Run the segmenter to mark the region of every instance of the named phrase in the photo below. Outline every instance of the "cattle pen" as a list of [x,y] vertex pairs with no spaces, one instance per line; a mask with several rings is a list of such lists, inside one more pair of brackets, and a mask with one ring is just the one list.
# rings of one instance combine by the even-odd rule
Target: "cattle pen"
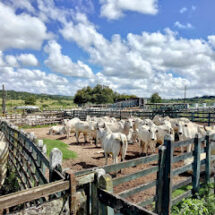
[[[0,197],[0,212],[13,214],[13,208],[19,204],[22,210],[44,210],[50,202],[60,201],[60,208],[57,204],[58,213],[73,214],[170,214],[171,206],[175,205],[184,198],[195,195],[203,184],[215,179],[212,174],[212,161],[215,160],[211,155],[211,136],[206,136],[200,139],[197,133],[196,138],[181,142],[172,143],[168,136],[165,138],[164,145],[159,148],[159,153],[122,162],[123,163],[109,165],[75,172],[71,169],[62,170],[61,162],[62,160],[62,154],[58,149],[53,150],[48,160],[45,154],[46,149],[42,141],[37,139],[33,134],[29,134],[10,123],[6,121],[2,121],[0,125],[0,130],[4,133],[9,144],[9,164],[16,168],[20,182],[21,191]],[[114,192],[115,188],[124,183],[149,175],[149,174],[154,173],[156,177],[152,180],[146,183],[138,185],[130,189],[126,189],[118,193]],[[148,198],[135,203],[128,200],[129,197],[137,193],[142,193],[151,188],[155,190],[154,194]],[[120,177],[115,177],[115,172],[122,171],[127,168],[133,168],[140,165],[152,163],[151,165],[127,175]],[[191,189],[174,198],[172,196],[172,192],[185,185],[192,185]],[[179,155],[175,152],[178,147],[190,145],[191,143],[194,147],[194,151],[184,153]],[[173,183],[173,178],[188,171],[192,171],[192,174],[184,180],[177,183]],[[174,164],[183,161],[188,158],[194,159],[188,164],[181,164],[180,167],[175,168]],[[206,153],[205,159],[200,159],[202,153]],[[54,212],[46,211],[46,214],[55,214]],[[211,114],[211,120],[214,118]]]

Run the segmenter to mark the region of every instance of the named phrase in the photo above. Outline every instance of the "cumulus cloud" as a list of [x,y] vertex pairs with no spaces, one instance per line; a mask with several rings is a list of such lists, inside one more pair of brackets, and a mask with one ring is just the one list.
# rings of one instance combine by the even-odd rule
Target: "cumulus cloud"
[[34,7],[31,4],[31,0],[30,1],[28,0],[14,0],[16,1],[12,0],[3,0],[4,3],[12,7],[16,10],[17,9],[24,9],[28,11],[29,12],[30,12],[34,13],[35,11]]
[[191,9],[193,10],[191,11],[195,11],[197,7],[193,5],[192,5]]
[[52,74],[46,74],[45,72],[38,70],[20,69],[22,68],[16,69],[15,69],[11,67],[0,67],[0,82],[5,84],[7,90],[25,91],[35,93],[59,94],[62,95],[72,95],[75,93],[79,86],[77,86],[75,81],[71,86],[71,84],[66,78]]
[[17,58],[20,63],[24,66],[38,66],[39,63],[36,57],[32,54],[22,54],[17,57]]
[[68,76],[77,77],[87,78],[91,78],[93,77],[93,73],[90,67],[82,62],[83,61],[79,61],[76,63],[72,62],[72,60],[67,56],[62,54],[61,51],[61,47],[57,42],[53,40],[54,41],[49,41],[45,48],[45,52],[49,54],[48,59],[45,60],[45,64],[53,70],[54,72],[63,74]]
[[[122,39],[119,34],[113,35],[110,40],[106,39],[102,34],[97,31],[96,27],[83,16],[77,23],[71,22],[64,26],[61,32],[65,39],[70,41],[74,41],[90,55],[91,62],[103,68],[100,73],[96,75],[97,81],[106,84],[120,91],[127,90],[127,92],[137,92],[137,95],[140,95],[141,90],[146,90],[146,94],[156,90],[166,96],[170,94],[176,98],[179,90],[183,91],[185,84],[192,93],[190,96],[195,95],[195,90],[198,89],[199,93],[208,92],[207,94],[212,94],[211,89],[215,89],[212,83],[214,80],[215,67],[214,36],[210,36],[207,41],[200,39],[188,39],[178,36],[178,33],[166,28],[163,33],[159,32],[150,33],[148,32],[142,32],[142,34],[135,34],[129,33],[126,39]],[[142,87],[139,89],[139,84]]]
[[181,29],[192,29],[193,27],[193,25],[189,23],[183,24],[182,24],[178,21],[177,20],[174,24],[174,26],[175,26]]
[[11,55],[6,55],[5,58],[7,64],[12,67],[18,67],[19,65],[17,61],[17,58],[15,56]]
[[133,1],[127,0],[100,0],[101,8],[101,16],[106,17],[109,19],[118,19],[124,15],[124,11],[132,11],[140,13],[145,14],[155,15],[158,11],[158,7],[157,5],[158,1],[156,0],[131,0]]
[[181,8],[179,12],[182,14],[186,12],[188,10],[187,7],[182,7],[184,8]]
[[0,49],[3,50],[10,48],[14,48],[21,49],[29,48],[38,50],[41,48],[43,41],[51,38],[51,34],[47,33],[47,29],[43,22],[38,18],[30,16],[30,15],[23,13],[17,15],[14,9],[0,2],[0,24],[1,28],[0,33]]
[[[39,63],[36,57],[32,54],[21,54],[19,55],[7,55],[4,57],[5,59],[5,64],[3,65],[6,65],[10,67],[16,67],[33,66],[38,66],[39,64]],[[3,61],[3,53],[2,55],[2,59]]]

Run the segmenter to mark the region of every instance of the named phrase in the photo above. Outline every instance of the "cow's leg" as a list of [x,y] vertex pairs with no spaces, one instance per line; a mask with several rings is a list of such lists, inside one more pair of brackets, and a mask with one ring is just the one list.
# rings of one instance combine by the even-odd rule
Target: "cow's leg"
[[79,138],[80,132],[77,131],[75,132],[76,138],[77,143],[79,143]]
[[108,161],[108,155],[109,154],[105,153],[105,165],[107,165]]
[[88,134],[84,133],[83,132],[84,138],[85,143],[87,143],[87,135]]

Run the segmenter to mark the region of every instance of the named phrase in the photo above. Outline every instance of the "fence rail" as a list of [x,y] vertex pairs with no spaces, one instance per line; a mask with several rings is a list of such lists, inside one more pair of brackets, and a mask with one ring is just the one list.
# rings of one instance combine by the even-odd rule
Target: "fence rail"
[[[196,195],[200,187],[200,180],[208,183],[211,178],[211,162],[215,160],[211,153],[211,146],[212,136],[207,136],[200,138],[197,136],[193,139],[181,142],[173,143],[168,136],[165,138],[164,145],[159,148],[159,153],[149,156],[139,158],[115,164],[80,171],[75,173],[70,170],[64,174],[59,166],[52,167],[52,159],[48,160],[44,154],[42,149],[34,135],[26,134],[6,122],[1,122],[0,127],[6,136],[9,143],[10,153],[10,158],[9,162],[16,167],[18,173],[22,183],[23,189],[28,188],[28,190],[23,190],[19,192],[0,197],[0,210],[12,207],[16,205],[39,200],[40,204],[45,201],[62,196],[69,196],[70,213],[75,215],[79,207],[79,198],[77,193],[85,193],[86,199],[85,205],[87,214],[106,214],[111,215],[115,212],[125,214],[160,214],[165,215],[171,213],[171,206],[176,204],[184,198]],[[117,186],[121,186],[125,183],[154,173],[155,179],[117,193],[112,192]],[[155,189],[155,194],[135,204],[125,199],[149,189]],[[147,166],[143,169],[120,177],[112,178],[110,174],[126,168],[131,168],[142,164]],[[173,185],[173,178],[187,171],[192,171],[192,176]],[[192,185],[192,189],[187,191],[179,196],[172,198],[172,192],[186,185]],[[190,146],[194,147],[193,151],[175,155],[174,154],[178,147],[183,146]],[[153,201],[155,204],[155,208],[152,207],[153,212],[142,207],[153,205]],[[180,162],[180,166],[173,169],[173,164]],[[201,160],[201,153],[206,153],[206,157]],[[189,163],[183,164],[186,159],[191,159]],[[99,173],[99,169],[103,169],[104,173]],[[204,177],[200,178],[201,174],[202,172]],[[204,168],[201,172],[201,167]],[[49,177],[47,176],[47,170]]]

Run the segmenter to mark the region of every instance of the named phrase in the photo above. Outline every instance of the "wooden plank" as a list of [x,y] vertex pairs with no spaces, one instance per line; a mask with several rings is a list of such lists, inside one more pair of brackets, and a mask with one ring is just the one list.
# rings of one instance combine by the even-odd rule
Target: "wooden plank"
[[162,212],[162,208],[163,192],[164,192],[163,187],[163,180],[164,168],[166,156],[166,146],[160,146],[159,149],[159,162],[158,160],[159,169],[157,173],[157,178],[156,193],[157,199],[155,207],[155,210],[158,214]]
[[206,174],[206,183],[209,183],[210,182],[211,168],[211,145],[210,141],[209,136],[206,136],[206,149],[205,147],[206,151],[206,162],[205,160],[206,164],[205,168]]
[[179,184],[175,184],[172,188],[172,191],[174,191],[184,186],[188,185],[192,183],[192,177],[187,178],[189,179],[183,180],[184,181],[177,183]]
[[193,194],[195,194],[199,191],[200,179],[200,170],[201,162],[200,158],[201,148],[201,143],[198,138],[198,136],[197,134],[194,140],[194,149],[193,156],[194,154],[193,169],[193,182],[192,180],[193,187],[193,191],[192,189]]
[[152,187],[156,185],[156,180],[155,180],[151,182],[149,182],[149,183],[138,186],[124,191],[117,194],[121,197],[124,198],[126,198],[139,192],[141,192]]
[[129,160],[130,161],[121,162],[119,163],[106,166],[101,167],[106,171],[106,173],[114,172],[119,170],[125,168],[136,166],[140,164],[145,164],[153,161],[157,161],[158,159],[158,155],[156,154],[154,155],[148,156],[135,159]]
[[76,177],[78,187],[79,186],[86,184],[91,183],[94,181],[95,173],[93,172],[79,177]]
[[173,173],[172,171],[173,176],[175,176],[185,172],[189,170],[192,170],[192,162],[191,164],[185,165],[181,167],[173,169]]
[[[26,146],[26,144],[30,143],[29,142],[25,142],[25,145],[23,145],[19,140],[18,142],[22,147],[24,151],[28,156],[28,161],[30,157],[32,162],[33,161],[34,164],[37,169],[36,173],[41,179],[44,183],[47,183],[48,181],[41,171],[39,167],[37,166],[37,162],[34,160],[32,155],[29,151]],[[6,138],[9,143],[12,144],[10,140]]]
[[155,201],[156,201],[156,197],[154,197],[156,196],[152,197],[142,202],[138,203],[137,204],[142,207],[143,207],[147,206],[151,204]]
[[128,175],[127,175],[117,178],[113,179],[113,183],[114,187],[118,185],[129,181],[134,180],[136,179],[144,176],[158,171],[158,167],[152,167],[145,169]]
[[180,162],[178,161],[185,160],[187,158],[191,158],[193,156],[193,152],[188,152],[186,153],[181,155],[175,156],[173,158],[173,163]]
[[[101,175],[98,180],[98,187],[97,192],[99,188],[100,189],[101,189],[109,193],[113,193],[113,186],[112,179],[110,175],[106,174],[107,175]],[[98,214],[101,215],[114,215],[114,211],[113,208],[109,207],[110,206],[105,203],[99,200],[101,199],[99,197],[98,201],[99,199],[98,210]],[[96,194],[100,197],[99,193]]]
[[191,144],[193,144],[194,140],[195,139],[189,139],[189,140],[177,142],[173,144],[173,147],[176,148],[183,146],[187,146]]
[[[120,170],[121,169],[131,167],[144,163],[148,163],[153,161],[157,161],[158,160],[158,156],[157,154],[145,157],[143,157],[126,161],[115,164],[107,165],[108,166],[97,167],[103,169],[108,173]],[[76,176],[79,176],[87,174],[91,172],[95,171],[96,168],[93,168],[89,169],[76,172],[75,173]]]
[[172,200],[172,205],[175,205],[181,201],[183,200],[181,199],[187,198],[192,196],[192,190],[188,190],[190,191],[187,191],[184,193],[180,195]]
[[25,203],[25,202],[29,202],[40,198],[43,197],[45,197],[58,192],[64,191],[69,189],[69,181],[65,181],[61,180],[62,181],[59,181],[43,185],[29,189],[18,192],[11,194],[5,195],[0,197],[0,209],[10,208],[10,207]]
[[173,145],[171,141],[171,137],[170,136],[166,136],[164,140],[164,146],[166,146],[166,153],[164,169],[163,178],[163,193],[162,210],[162,214],[165,215],[166,215],[171,213],[171,205],[172,187],[172,166],[171,168],[173,157]]
[[106,191],[101,189],[98,189],[98,194],[99,202],[100,200],[103,204],[107,205],[112,208],[117,210],[118,214],[119,212],[126,215],[156,215],[156,214],[145,209],[135,204],[129,202],[117,195]]

